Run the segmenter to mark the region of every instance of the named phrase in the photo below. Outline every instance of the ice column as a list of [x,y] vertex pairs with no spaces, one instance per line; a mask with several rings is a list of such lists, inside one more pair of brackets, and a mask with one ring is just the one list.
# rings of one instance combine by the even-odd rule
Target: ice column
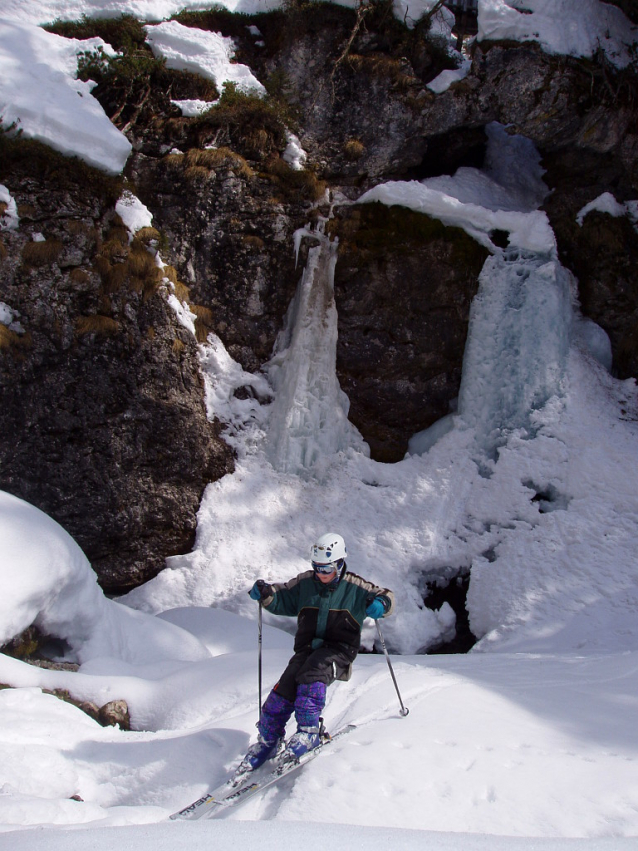
[[266,453],[273,466],[280,472],[319,475],[323,464],[338,452],[351,448],[368,453],[368,448],[358,431],[348,420],[349,400],[340,387],[336,374],[337,316],[334,298],[334,273],[337,256],[337,241],[331,241],[325,233],[325,221],[320,221],[315,230],[303,229],[295,234],[296,250],[305,235],[318,243],[310,248],[306,266],[286,316],[284,327],[276,341],[273,357],[265,368],[275,394],[266,434]]
[[552,397],[562,394],[572,317],[569,274],[555,258],[511,248],[502,255],[488,258],[480,275],[478,293],[472,303],[459,400],[459,412],[465,421],[475,428],[479,447],[490,457],[495,457],[496,451],[513,429],[522,429],[531,437],[536,431],[533,412],[539,409]]

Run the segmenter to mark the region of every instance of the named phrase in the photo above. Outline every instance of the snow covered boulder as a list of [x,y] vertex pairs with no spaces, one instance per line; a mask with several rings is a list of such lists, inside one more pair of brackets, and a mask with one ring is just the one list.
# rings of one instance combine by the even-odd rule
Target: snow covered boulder
[[134,665],[170,660],[198,661],[210,656],[203,644],[192,635],[179,627],[133,610],[106,598],[103,594],[88,560],[74,539],[57,523],[45,513],[12,495],[0,491],[0,635],[0,644],[4,644],[33,623],[45,633],[66,639],[81,663],[98,656],[116,658]]

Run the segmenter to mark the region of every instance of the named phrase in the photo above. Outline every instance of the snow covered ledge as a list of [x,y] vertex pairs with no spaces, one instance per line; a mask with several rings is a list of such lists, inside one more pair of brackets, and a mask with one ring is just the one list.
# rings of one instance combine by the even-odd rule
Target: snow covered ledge
[[600,48],[611,63],[621,68],[627,66],[632,60],[632,46],[638,38],[638,31],[619,8],[596,0],[489,0],[478,0],[478,41],[512,40],[521,42],[530,41],[538,42],[546,53],[592,58]]
[[131,151],[131,144],[111,122],[96,99],[91,95],[92,83],[77,80],[77,57],[80,52],[108,46],[99,38],[85,40],[69,39],[44,31],[40,27],[0,18],[0,124],[6,128],[15,125],[27,137],[35,139],[66,155],[79,157],[90,165],[112,174],[120,174]]

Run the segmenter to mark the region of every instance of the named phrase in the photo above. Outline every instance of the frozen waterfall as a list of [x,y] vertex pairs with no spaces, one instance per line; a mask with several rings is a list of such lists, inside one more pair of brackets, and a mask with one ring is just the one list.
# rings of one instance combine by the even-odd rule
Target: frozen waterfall
[[511,430],[522,429],[530,436],[535,435],[534,414],[552,397],[561,395],[569,346],[572,311],[569,274],[555,258],[518,249],[512,249],[487,259],[479,279],[479,291],[472,303],[459,400],[459,413],[465,422],[475,428],[478,446],[491,458]]
[[295,245],[297,252],[302,239],[306,236],[317,243],[309,249],[307,262],[296,292],[287,312],[283,329],[276,340],[273,357],[264,368],[275,392],[266,435],[266,455],[277,471],[321,476],[320,463],[326,463],[337,453],[352,448],[369,455],[368,448],[358,431],[348,420],[349,401],[339,384],[336,374],[337,314],[334,298],[334,273],[337,257],[337,241],[331,241],[325,233],[325,220],[320,220],[315,229],[305,228],[295,232]]
[[[477,453],[492,459],[513,430],[532,438],[537,429],[535,413],[553,397],[562,397],[573,319],[571,276],[558,261],[554,234],[546,214],[538,209],[549,191],[543,180],[542,160],[531,141],[494,122],[486,128],[488,143],[484,169],[460,167],[453,176],[443,175],[420,182],[388,183],[370,190],[359,200],[398,203],[462,228],[491,251],[479,277],[479,289],[471,306],[458,406],[459,420],[475,429]],[[449,415],[410,439],[409,453],[422,454],[460,422],[455,415]],[[508,248],[502,249],[491,240],[497,230],[507,234]]]

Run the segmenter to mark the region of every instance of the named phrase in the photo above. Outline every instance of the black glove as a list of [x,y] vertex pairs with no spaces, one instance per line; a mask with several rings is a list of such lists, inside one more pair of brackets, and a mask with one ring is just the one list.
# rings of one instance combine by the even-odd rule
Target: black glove
[[272,595],[273,591],[272,586],[262,579],[256,581],[248,593],[251,598],[256,601],[260,601]]

